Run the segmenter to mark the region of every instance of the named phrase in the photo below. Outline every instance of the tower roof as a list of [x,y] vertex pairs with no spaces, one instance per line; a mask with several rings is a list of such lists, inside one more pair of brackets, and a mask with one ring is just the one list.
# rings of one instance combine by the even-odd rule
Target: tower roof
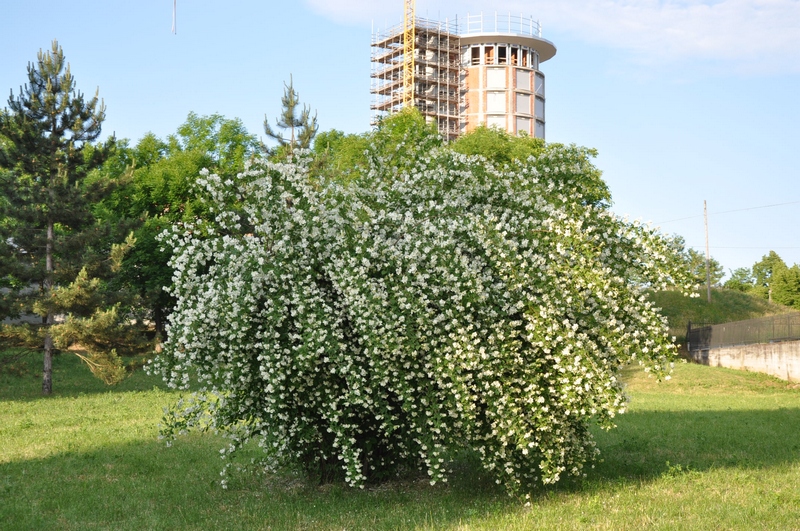
[[556,48],[553,43],[541,37],[542,29],[540,23],[531,17],[527,17],[509,14],[501,15],[496,12],[492,15],[486,15],[482,13],[477,15],[467,15],[466,24],[462,26],[461,36],[461,45],[468,45],[486,43],[503,43],[527,46],[536,50],[539,54],[539,60],[543,62],[552,58],[556,53]]

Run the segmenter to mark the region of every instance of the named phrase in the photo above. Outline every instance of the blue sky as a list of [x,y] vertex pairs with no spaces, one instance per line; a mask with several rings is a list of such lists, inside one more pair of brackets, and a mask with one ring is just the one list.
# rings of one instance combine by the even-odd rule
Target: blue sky
[[[664,232],[681,234],[692,247],[704,250],[703,200],[708,200],[711,254],[728,269],[751,265],[773,248],[790,264],[800,262],[800,0],[612,0],[523,2],[512,0],[417,0],[417,16],[440,19],[479,13],[510,12],[540,19],[544,37],[556,44],[558,55],[541,66],[547,78],[547,140],[591,146],[600,150],[596,162],[611,187],[616,212],[658,224]],[[172,0],[34,1],[5,3],[0,24],[0,83],[4,107],[9,93],[26,81],[26,65],[55,38],[61,43],[81,91],[92,94],[97,87],[108,108],[103,132],[136,141],[149,130],[162,137],[174,132],[190,111],[241,118],[251,132],[261,135],[264,116],[276,117],[284,82],[291,74],[301,99],[317,111],[321,128],[356,133],[369,130],[370,32],[402,21],[402,1],[320,0],[273,2],[250,0],[178,0],[177,34],[172,34]]]

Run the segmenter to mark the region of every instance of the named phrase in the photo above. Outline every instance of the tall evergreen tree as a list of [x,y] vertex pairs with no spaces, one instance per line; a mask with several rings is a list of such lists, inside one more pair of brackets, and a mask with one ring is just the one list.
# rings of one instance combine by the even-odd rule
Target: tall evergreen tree
[[291,75],[289,85],[285,84],[284,94],[281,100],[282,112],[276,122],[278,128],[289,132],[289,138],[284,137],[283,133],[277,131],[270,126],[268,119],[265,114],[264,127],[265,134],[279,143],[277,154],[286,151],[291,154],[296,148],[309,149],[319,127],[316,112],[312,117],[310,108],[305,105],[299,110],[300,102],[298,94],[294,89]]
[[[88,343],[86,334],[106,325],[115,311],[106,312],[104,324],[99,321],[71,322],[58,333],[54,328],[57,315],[92,315],[101,285],[95,276],[109,269],[108,255],[114,248],[118,264],[122,247],[111,245],[108,239],[101,238],[92,213],[92,204],[109,190],[106,181],[86,179],[91,171],[101,166],[114,147],[114,139],[97,144],[106,107],[97,94],[88,99],[75,88],[75,80],[56,40],[49,51],[40,51],[36,62],[27,65],[28,81],[16,96],[11,92],[7,109],[0,116],[0,198],[0,238],[8,253],[1,265],[0,276],[7,286],[6,313],[12,317],[39,315],[41,320],[3,327],[2,338],[6,345],[33,347],[38,344],[44,353],[42,390],[45,395],[52,393],[52,358],[59,341],[67,342],[83,337],[82,343]],[[119,378],[121,365],[115,353],[109,358],[103,359],[104,354],[83,356],[95,373],[104,373],[106,381]]]

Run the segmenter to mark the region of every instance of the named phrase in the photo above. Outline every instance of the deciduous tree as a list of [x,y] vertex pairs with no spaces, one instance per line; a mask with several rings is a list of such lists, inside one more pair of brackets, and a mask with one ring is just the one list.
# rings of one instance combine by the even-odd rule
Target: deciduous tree
[[748,292],[752,290],[755,284],[755,280],[752,275],[751,268],[743,267],[731,271],[730,277],[724,284],[724,288],[744,292]]
[[[704,254],[699,252],[691,248],[687,248],[686,253],[687,266],[691,271],[697,285],[705,285],[707,279],[706,272],[706,258]],[[711,257],[709,263],[710,281],[712,286],[718,286],[724,276],[724,268],[717,260]],[[684,241],[681,237],[679,241]]]
[[104,217],[111,222],[131,224],[135,229],[136,245],[123,259],[121,276],[125,284],[140,295],[159,334],[163,334],[165,319],[174,301],[163,289],[171,283],[172,270],[168,265],[169,254],[164,251],[156,236],[173,225],[210,217],[208,208],[193,185],[204,168],[224,178],[232,178],[244,170],[246,161],[258,151],[259,145],[256,138],[248,132],[240,119],[230,119],[218,114],[202,116],[192,112],[174,134],[163,141],[150,132],[132,148],[126,148],[121,161],[110,159],[105,170],[111,179],[125,175],[126,184],[114,192],[104,203]]
[[796,264],[791,267],[781,268],[777,269],[773,274],[771,281],[772,293],[772,297],[775,302],[800,310],[800,265]]
[[[571,160],[589,161],[598,154],[596,150],[573,145],[565,146],[551,143],[549,149],[545,149],[545,144],[542,139],[525,136],[514,136],[498,128],[480,126],[457,139],[451,146],[453,150],[465,154],[483,156],[497,166],[522,167],[530,164],[530,160],[552,152],[556,145]],[[573,185],[579,187],[585,200],[592,203],[610,202],[610,192],[599,169],[589,163],[577,168],[563,168],[558,177],[566,179]],[[555,174],[547,177],[551,179],[556,178]],[[576,183],[576,177],[581,181]]]
[[772,288],[774,274],[787,268],[786,264],[780,256],[775,251],[771,251],[766,255],[764,255],[760,261],[755,263],[752,268],[752,273],[755,280],[755,284],[753,292],[766,299],[771,297],[770,293]]

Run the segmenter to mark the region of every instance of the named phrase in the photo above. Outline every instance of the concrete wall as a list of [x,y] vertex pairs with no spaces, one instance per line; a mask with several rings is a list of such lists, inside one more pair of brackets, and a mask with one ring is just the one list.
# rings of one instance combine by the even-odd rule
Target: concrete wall
[[786,380],[794,382],[800,382],[800,341],[787,341],[783,342],[766,343],[693,351],[690,354],[695,361],[704,365],[715,366],[765,373]]

